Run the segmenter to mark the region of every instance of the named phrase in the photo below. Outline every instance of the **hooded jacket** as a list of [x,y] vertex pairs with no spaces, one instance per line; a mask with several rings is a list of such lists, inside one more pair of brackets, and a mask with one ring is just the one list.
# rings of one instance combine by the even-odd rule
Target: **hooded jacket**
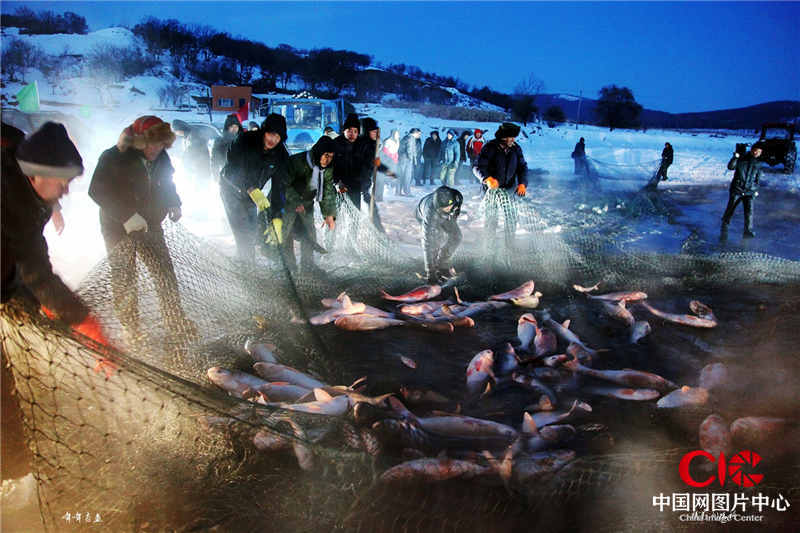
[[343,183],[347,188],[354,189],[361,187],[362,165],[359,150],[357,149],[358,139],[353,142],[348,141],[344,135],[341,135],[333,140],[336,148],[333,166],[333,173],[334,181]]
[[426,140],[424,144],[423,151],[423,156],[426,161],[438,162],[441,154],[441,150],[442,142],[438,135],[435,139],[432,133]]
[[445,166],[452,168],[456,167],[458,165],[460,158],[459,141],[455,138],[455,134],[452,130],[447,133],[451,134],[452,138],[448,140],[447,138],[443,141],[441,158]]
[[[333,140],[323,135],[309,151],[298,153],[290,156],[287,169],[286,204],[286,213],[284,217],[284,231],[286,235],[290,234],[293,225],[296,221],[297,216],[304,216],[306,224],[310,223],[313,228],[313,211],[317,190],[312,180],[314,166],[319,166],[321,155],[327,151],[333,151]],[[328,167],[322,170],[323,187],[322,198],[319,204],[323,217],[336,216],[336,190],[334,184],[332,166]],[[304,205],[305,215],[298,215],[295,210],[300,205]],[[324,140],[331,144],[326,144]]]
[[[235,114],[231,114],[226,117],[223,129],[222,137],[215,139],[212,151],[212,169],[215,176],[218,176],[224,167],[226,162],[228,150],[234,141],[243,130],[242,126],[238,118]],[[231,133],[228,129],[233,123],[239,125],[240,130],[236,133]]]

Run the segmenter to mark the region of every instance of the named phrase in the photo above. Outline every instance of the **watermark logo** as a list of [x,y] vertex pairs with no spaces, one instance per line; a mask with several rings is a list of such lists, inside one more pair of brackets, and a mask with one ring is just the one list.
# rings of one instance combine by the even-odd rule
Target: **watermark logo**
[[693,478],[689,466],[695,458],[702,458],[718,465],[716,478],[721,486],[725,485],[726,479],[730,479],[736,485],[749,488],[759,484],[764,478],[763,474],[756,473],[751,471],[761,462],[761,457],[755,452],[748,450],[741,451],[727,460],[723,452],[716,458],[711,454],[703,450],[695,450],[684,455],[679,464],[679,473],[682,480],[689,486],[696,488],[706,487],[714,482],[715,476],[710,474],[705,480],[699,481]]

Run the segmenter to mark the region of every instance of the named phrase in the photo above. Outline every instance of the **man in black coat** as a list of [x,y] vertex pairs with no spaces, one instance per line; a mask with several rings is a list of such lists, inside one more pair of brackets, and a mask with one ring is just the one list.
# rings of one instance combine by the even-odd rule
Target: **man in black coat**
[[421,183],[417,185],[425,185],[428,180],[432,186],[439,176],[440,170],[442,142],[437,131],[434,130],[426,140],[423,149],[424,166]]
[[728,170],[734,170],[734,174],[729,191],[729,200],[722,218],[721,235],[722,240],[727,239],[728,226],[737,206],[741,201],[744,211],[744,238],[751,238],[755,236],[753,229],[753,199],[757,196],[761,169],[761,165],[758,159],[762,153],[762,147],[756,142],[749,152],[741,153],[738,149],[729,161],[727,166]]
[[208,178],[211,171],[211,161],[208,148],[208,139],[203,136],[199,131],[180,119],[175,119],[172,124],[172,128],[176,134],[184,139],[184,149],[181,157],[185,171],[193,180],[204,179]]
[[585,151],[585,139],[581,137],[575,147],[571,155],[574,161],[574,174],[586,177],[589,173],[588,164]]
[[222,137],[215,139],[212,151],[212,159],[211,163],[214,178],[218,179],[227,161],[227,152],[234,141],[242,130],[242,126],[236,114],[229,114],[226,118],[223,128]]
[[670,143],[666,141],[661,157],[661,163],[656,175],[656,180],[662,180],[664,181],[668,179],[667,174],[668,167],[673,163],[673,149]]
[[176,139],[169,124],[154,116],[142,116],[124,129],[116,145],[101,153],[90,184],[89,195],[100,207],[100,224],[111,268],[113,301],[118,318],[125,328],[129,341],[135,343],[140,341],[136,258],[142,260],[154,280],[163,319],[169,333],[186,338],[196,335],[196,326],[185,317],[181,306],[176,276],[161,224],[168,215],[174,223],[182,217],[181,202],[174,185],[172,164],[166,151]]
[[357,209],[360,209],[363,189],[362,178],[363,162],[356,147],[356,142],[359,138],[360,122],[356,113],[349,113],[342,127],[342,134],[334,140],[336,150],[333,165],[333,171],[334,181],[337,185],[339,192],[347,195]]
[[[522,150],[515,140],[520,131],[520,127],[512,123],[502,123],[495,134],[495,138],[484,145],[473,168],[474,175],[488,189],[487,194],[492,196],[487,198],[485,223],[486,233],[486,241],[491,251],[495,244],[495,237],[498,221],[498,204],[508,202],[507,194],[512,191],[521,198],[527,194],[527,166]],[[512,253],[516,226],[516,212],[512,209],[503,209],[505,216],[505,236],[508,252]]]
[[432,193],[423,197],[417,206],[416,217],[421,224],[425,272],[428,282],[434,284],[441,283],[451,266],[451,259],[462,239],[462,234],[458,226],[457,222],[464,196],[457,190],[446,186],[441,186]]
[[[262,234],[266,228],[259,226],[258,213],[265,211],[270,224],[269,233],[282,242],[282,224],[287,166],[289,154],[284,144],[287,137],[285,117],[273,113],[266,118],[258,131],[242,132],[231,145],[228,151],[226,164],[222,172],[220,182],[220,194],[236,242],[238,258],[250,263],[254,262],[255,245],[263,243]],[[269,199],[265,198],[261,190],[269,181],[270,185]]]
[[[377,180],[382,180],[382,174],[392,177],[396,175],[376,156],[379,139],[379,130],[377,122],[370,117],[365,117],[362,121],[363,134],[357,140],[355,144],[356,159],[361,165],[359,181],[361,185],[362,195],[365,205],[370,206],[372,195],[373,176],[376,181],[375,185],[383,188],[383,183]],[[379,215],[377,203],[373,203],[372,208],[372,223],[381,233],[385,233]]]

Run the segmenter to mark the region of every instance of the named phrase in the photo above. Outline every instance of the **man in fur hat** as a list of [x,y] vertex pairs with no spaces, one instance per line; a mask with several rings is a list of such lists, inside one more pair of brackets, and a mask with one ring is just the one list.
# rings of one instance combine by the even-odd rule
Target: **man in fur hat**
[[[239,258],[251,263],[255,260],[255,245],[263,242],[262,234],[265,229],[272,242],[282,242],[282,228],[285,197],[284,191],[289,154],[284,143],[287,137],[286,122],[282,115],[272,113],[266,117],[259,130],[243,132],[239,135],[228,150],[227,161],[222,173],[220,183],[221,198],[235,239]],[[269,222],[269,228],[260,228],[258,215],[264,211]],[[261,190],[269,181],[270,185],[269,198],[265,196]]]
[[89,195],[100,207],[100,224],[110,263],[115,309],[130,341],[135,343],[140,341],[136,265],[137,257],[144,262],[155,282],[162,316],[169,333],[186,338],[197,334],[193,323],[185,317],[180,302],[177,279],[161,225],[167,216],[175,223],[182,217],[181,203],[173,181],[173,167],[166,151],[176,138],[169,124],[157,117],[148,115],[137,119],[123,131],[116,145],[103,152],[98,160],[89,189]]
[[[484,145],[473,168],[474,174],[492,196],[487,204],[485,225],[487,243],[491,248],[489,252],[493,252],[498,219],[498,203],[508,200],[506,195],[513,191],[517,196],[524,197],[527,192],[527,166],[521,147],[514,141],[520,132],[520,127],[512,123],[502,123],[495,134],[495,138]],[[504,209],[506,234],[506,243],[509,255],[513,250],[513,242],[516,229],[516,216],[512,209]]]
[[296,269],[296,258],[294,250],[294,241],[299,239],[301,250],[301,270],[307,274],[318,270],[313,262],[314,245],[316,238],[313,215],[314,201],[319,204],[325,226],[331,231],[335,229],[336,207],[336,191],[333,181],[332,164],[336,147],[333,139],[323,135],[310,150],[290,156],[288,164],[286,194],[286,213],[284,217],[284,239],[283,248],[288,267],[292,270]]

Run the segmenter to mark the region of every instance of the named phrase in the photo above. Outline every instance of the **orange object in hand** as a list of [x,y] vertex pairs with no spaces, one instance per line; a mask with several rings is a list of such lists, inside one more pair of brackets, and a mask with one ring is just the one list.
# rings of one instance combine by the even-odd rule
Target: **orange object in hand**
[[380,167],[381,163],[381,159],[379,158],[375,158],[374,162],[374,166],[376,167]]
[[491,177],[487,177],[484,181],[486,185],[487,185],[489,189],[496,189],[500,186],[498,180],[490,176]]
[[526,186],[523,184],[519,184],[516,189],[516,194],[519,196],[525,196],[526,194]]

